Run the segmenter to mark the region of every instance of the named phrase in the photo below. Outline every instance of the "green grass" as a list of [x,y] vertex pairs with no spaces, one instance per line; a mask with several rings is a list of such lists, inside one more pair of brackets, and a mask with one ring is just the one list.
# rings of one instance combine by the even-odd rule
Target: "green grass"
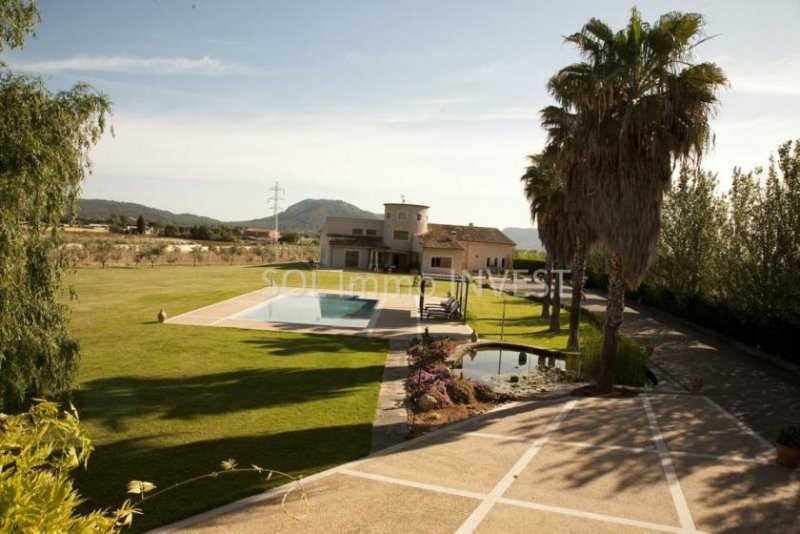
[[[160,324],[154,319],[161,306],[172,316],[261,287],[263,269],[248,267],[143,267],[139,268],[80,269],[65,280],[78,291],[79,299],[72,303],[71,330],[82,344],[83,358],[74,401],[96,448],[86,472],[76,474],[80,491],[88,499],[87,508],[116,507],[126,498],[125,488],[129,479],[149,480],[162,487],[214,469],[221,460],[233,457],[244,465],[255,464],[305,476],[364,455],[369,450],[371,429],[387,345],[384,341],[355,337],[314,335]],[[255,476],[244,475],[204,482],[161,496],[145,505],[144,516],[137,518],[137,530],[170,522],[263,490],[269,484]]]
[[[96,447],[87,472],[79,473],[76,480],[89,508],[116,507],[126,498],[125,489],[129,479],[149,480],[162,487],[214,469],[221,460],[233,457],[245,466],[252,463],[305,476],[361,456],[368,451],[387,342],[373,339],[161,324],[155,318],[161,306],[172,316],[262,287],[265,280],[292,286],[315,284],[320,289],[350,288],[418,294],[413,276],[309,270],[303,263],[264,268],[260,266],[225,266],[81,269],[67,278],[80,297],[72,305],[71,329],[84,349],[75,403]],[[567,339],[567,312],[562,313],[562,333],[548,333],[549,320],[540,319],[541,305],[530,300],[502,295],[473,286],[469,300],[469,322],[483,338],[500,339],[504,301],[505,317],[502,335],[505,340],[563,349]],[[261,479],[248,475],[199,483],[147,502],[135,530],[164,524],[260,491],[270,486]],[[439,282],[428,298],[437,299],[452,287]],[[587,322],[580,327],[584,336],[592,327]]]

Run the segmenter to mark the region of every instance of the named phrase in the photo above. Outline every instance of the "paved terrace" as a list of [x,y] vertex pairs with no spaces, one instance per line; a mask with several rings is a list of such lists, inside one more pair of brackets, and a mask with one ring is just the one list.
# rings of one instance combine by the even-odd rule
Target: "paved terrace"
[[[770,445],[705,396],[652,394],[626,399],[572,398],[513,404],[391,448],[355,462],[309,477],[303,484],[309,497],[310,513],[303,519],[293,519],[281,509],[282,489],[258,495],[162,529],[156,532],[242,533],[365,532],[603,532],[611,533],[727,531],[784,533],[796,530],[800,499],[799,473],[776,465]],[[297,514],[304,509],[291,498],[287,509]]]
[[[435,320],[420,322],[418,310],[418,298],[416,294],[398,293],[356,292],[359,296],[379,299],[376,309],[377,316],[369,328],[347,328],[322,325],[311,325],[236,319],[235,315],[257,305],[262,304],[270,299],[286,293],[314,293],[315,291],[297,288],[267,287],[188,312],[167,320],[166,323],[202,326],[226,327],[261,330],[284,331],[307,333],[342,335],[354,335],[376,337],[393,341],[407,341],[423,332],[423,327],[428,327],[431,334],[465,338],[470,334],[471,330],[460,322]],[[319,290],[318,293],[351,295],[353,292],[330,290]]]

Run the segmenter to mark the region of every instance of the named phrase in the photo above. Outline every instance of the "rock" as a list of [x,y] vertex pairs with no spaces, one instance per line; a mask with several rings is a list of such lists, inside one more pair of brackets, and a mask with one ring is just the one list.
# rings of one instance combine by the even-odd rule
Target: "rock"
[[425,393],[418,399],[417,404],[420,409],[424,411],[428,411],[438,406],[438,402],[436,398],[429,394]]
[[159,322],[163,322],[167,319],[167,315],[163,308],[161,308],[159,314],[158,312],[157,318]]

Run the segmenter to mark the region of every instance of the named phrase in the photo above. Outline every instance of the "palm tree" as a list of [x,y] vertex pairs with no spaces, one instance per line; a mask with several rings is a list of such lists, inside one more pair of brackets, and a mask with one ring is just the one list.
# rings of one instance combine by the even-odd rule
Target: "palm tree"
[[642,21],[640,13],[634,8],[625,28],[615,33],[602,21],[592,18],[579,32],[567,37],[566,41],[576,46],[584,60],[560,70],[549,82],[550,91],[560,106],[574,114],[581,147],[580,166],[593,177],[594,196],[590,199],[591,209],[586,210],[588,226],[611,248],[611,262],[602,367],[597,386],[599,391],[611,391],[614,383],[614,367],[624,307],[624,291],[639,286],[656,252],[659,232],[661,203],[677,161],[701,156],[713,140],[709,122],[718,104],[717,91],[728,83],[717,64],[694,61],[692,54],[695,47],[702,42],[703,17],[699,14],[674,12],[661,16],[653,25]]
[[583,293],[586,259],[589,249],[596,239],[596,235],[588,224],[587,211],[592,208],[592,182],[583,158],[584,150],[580,143],[583,137],[577,129],[580,125],[576,115],[564,107],[556,106],[548,106],[541,111],[542,125],[548,132],[548,139],[546,151],[556,159],[564,194],[564,208],[568,216],[565,222],[567,226],[563,229],[560,244],[559,257],[572,260],[572,292],[567,350],[579,351],[580,304]]
[[[532,218],[536,221],[540,238],[546,250],[546,292],[544,297],[542,317],[550,319],[550,330],[556,332],[560,331],[560,307],[561,277],[556,277],[555,289],[552,285],[552,270],[561,267],[568,261],[569,252],[565,253],[568,227],[568,219],[565,209],[564,189],[556,165],[556,152],[547,151],[529,156],[530,163],[521,179],[524,185],[524,191],[530,205]],[[553,312],[548,313],[552,301]]]

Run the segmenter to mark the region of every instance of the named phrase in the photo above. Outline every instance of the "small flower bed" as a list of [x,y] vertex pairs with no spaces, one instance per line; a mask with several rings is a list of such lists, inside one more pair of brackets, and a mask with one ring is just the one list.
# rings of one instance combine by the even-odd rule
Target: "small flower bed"
[[412,414],[412,434],[418,434],[432,428],[486,411],[495,405],[514,399],[513,394],[496,392],[491,386],[457,376],[444,362],[457,345],[451,338],[437,338],[425,334],[420,338],[413,340],[408,351],[411,361],[411,372],[407,382],[407,395]]

